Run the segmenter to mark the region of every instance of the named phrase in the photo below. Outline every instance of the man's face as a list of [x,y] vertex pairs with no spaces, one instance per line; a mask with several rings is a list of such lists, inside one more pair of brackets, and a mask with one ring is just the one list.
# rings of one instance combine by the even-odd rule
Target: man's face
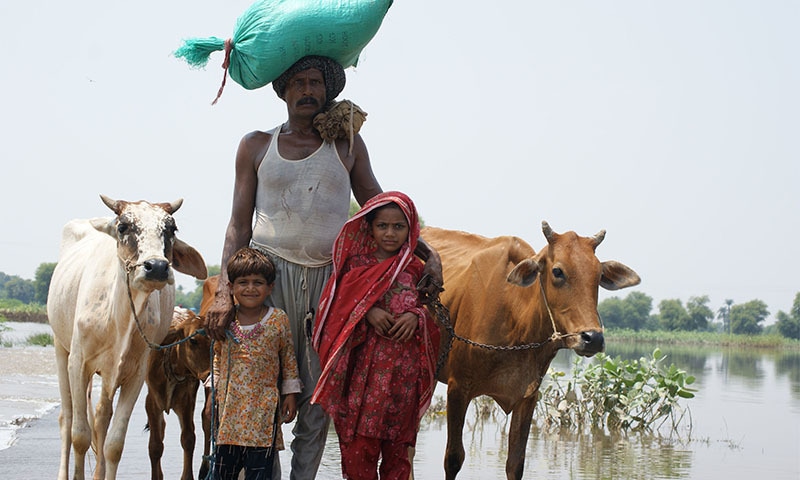
[[310,113],[315,114],[322,110],[326,102],[326,91],[323,73],[314,68],[310,68],[297,73],[291,77],[287,83],[284,95],[284,99],[287,103],[290,109],[297,111],[309,110]]

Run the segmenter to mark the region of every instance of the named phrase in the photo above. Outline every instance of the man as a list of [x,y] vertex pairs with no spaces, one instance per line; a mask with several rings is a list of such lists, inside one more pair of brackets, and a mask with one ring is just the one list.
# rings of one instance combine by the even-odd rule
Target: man
[[[233,203],[222,254],[220,279],[214,302],[207,315],[208,330],[217,339],[223,338],[225,328],[233,318],[234,311],[226,274],[226,265],[230,256],[240,248],[249,244],[267,253],[276,265],[277,277],[271,297],[273,305],[288,312],[303,389],[297,400],[298,416],[293,431],[291,480],[314,479],[320,462],[326,439],[329,420],[320,407],[309,402],[320,373],[319,359],[309,343],[314,315],[322,289],[331,272],[332,244],[349,215],[350,191],[360,205],[383,190],[373,174],[365,143],[359,134],[353,135],[352,146],[348,138],[326,143],[312,124],[316,115],[324,111],[345,86],[345,71],[338,63],[326,57],[308,56],[302,58],[273,82],[273,89],[287,104],[288,121],[269,132],[254,131],[244,136],[237,149]],[[441,263],[438,254],[423,241],[416,252],[426,262],[425,271],[429,276],[428,292],[433,292],[442,285]]]

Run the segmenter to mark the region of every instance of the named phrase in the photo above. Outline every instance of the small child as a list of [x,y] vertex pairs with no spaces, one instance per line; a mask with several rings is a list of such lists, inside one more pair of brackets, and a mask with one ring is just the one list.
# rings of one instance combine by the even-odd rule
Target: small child
[[[217,445],[213,479],[236,480],[243,468],[248,480],[271,480],[275,452],[284,448],[280,424],[292,421],[296,414],[296,396],[302,389],[295,357],[288,317],[283,310],[265,305],[265,300],[272,291],[276,275],[273,264],[266,255],[252,248],[246,247],[237,251],[228,262],[227,271],[236,307],[236,317],[229,327],[232,332],[225,341],[215,342],[214,371],[218,425],[216,441]],[[279,377],[283,381],[279,389]]]
[[421,231],[413,201],[400,192],[386,192],[373,197],[345,225],[334,243],[333,271],[320,300],[320,312],[313,338],[323,369],[311,403],[319,403],[332,418],[339,440],[344,478],[355,480],[381,480],[407,480],[412,471],[408,451],[415,446],[419,421],[429,405],[435,383],[434,374],[439,341],[439,332],[432,318],[423,305],[416,287],[422,275],[423,263],[413,254]]

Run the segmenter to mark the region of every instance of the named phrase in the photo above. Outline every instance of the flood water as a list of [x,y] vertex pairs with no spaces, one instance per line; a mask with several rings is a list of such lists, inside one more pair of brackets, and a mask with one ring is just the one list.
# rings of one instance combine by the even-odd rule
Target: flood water
[[[695,377],[696,398],[680,401],[691,413],[691,424],[685,423],[680,435],[650,435],[635,434],[617,435],[544,431],[534,424],[528,442],[524,479],[600,479],[800,479],[800,352],[705,348],[663,345],[660,349],[668,355],[665,365],[673,363]],[[0,348],[0,430],[13,424],[13,418],[43,415],[42,405],[51,405],[58,396],[52,348]],[[509,419],[498,408],[487,418],[480,417],[473,407],[468,413],[464,436],[466,459],[458,479],[504,479]],[[418,439],[415,473],[418,480],[443,478],[443,455],[446,438],[446,425],[443,417],[422,424]],[[178,478],[180,470],[177,421],[172,414],[168,418],[164,470],[167,478]],[[146,466],[146,462],[125,462],[133,452],[133,444],[146,442],[139,430],[131,428],[126,441],[126,454],[120,467],[119,479],[148,478],[149,469],[139,470],[134,464]],[[328,480],[341,479],[336,435],[331,431],[318,479]],[[608,344],[608,356],[635,359],[652,354],[655,345],[615,345]],[[571,371],[574,354],[561,351],[552,365],[565,373]],[[281,452],[284,478],[288,479],[289,450]],[[445,386],[440,384],[434,396],[434,403],[445,395]],[[292,439],[288,424],[284,429],[286,441]],[[144,391],[136,408],[143,408]],[[199,452],[194,456],[199,469]]]

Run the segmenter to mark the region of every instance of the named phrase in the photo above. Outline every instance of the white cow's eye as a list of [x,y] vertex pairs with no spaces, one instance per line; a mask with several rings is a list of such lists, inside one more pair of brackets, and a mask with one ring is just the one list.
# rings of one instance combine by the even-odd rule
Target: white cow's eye
[[117,230],[120,235],[121,235],[125,234],[128,230],[129,229],[129,225],[124,223],[120,223],[119,225],[118,223]]

